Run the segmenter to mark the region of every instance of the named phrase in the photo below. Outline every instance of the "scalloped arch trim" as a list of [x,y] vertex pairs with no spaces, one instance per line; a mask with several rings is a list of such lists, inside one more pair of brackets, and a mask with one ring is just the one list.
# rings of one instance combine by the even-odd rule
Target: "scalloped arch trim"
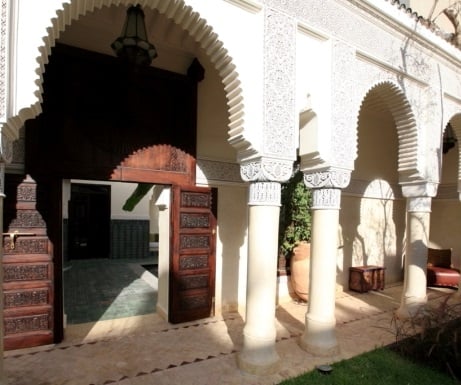
[[403,91],[396,85],[390,82],[383,82],[377,84],[370,89],[365,96],[362,102],[361,108],[365,100],[370,94],[378,94],[382,102],[389,110],[395,121],[398,138],[398,170],[400,183],[422,179],[418,165],[418,133],[416,121],[410,105]]
[[[182,0],[145,0],[140,3],[145,7],[157,10],[161,14],[170,19],[187,31],[198,42],[214,65],[222,80],[227,100],[229,120],[229,141],[237,149],[248,146],[248,142],[242,138],[243,127],[244,123],[243,114],[244,106],[239,77],[234,64],[223,44],[204,19],[196,12]],[[39,90],[36,104],[28,108],[28,113],[24,111],[17,118],[21,121],[18,126],[22,126],[27,119],[35,118],[41,111],[40,103],[41,99],[44,67],[47,62],[53,46],[61,31],[74,20],[87,13],[106,6],[117,5],[129,5],[133,2],[129,0],[97,0],[93,1],[81,0],[68,0],[68,3],[63,4],[63,8],[56,11],[57,17],[52,19],[52,25],[47,29],[48,35],[43,37],[44,45],[38,48],[41,54],[37,59],[39,66],[36,70],[39,76],[38,86]]]

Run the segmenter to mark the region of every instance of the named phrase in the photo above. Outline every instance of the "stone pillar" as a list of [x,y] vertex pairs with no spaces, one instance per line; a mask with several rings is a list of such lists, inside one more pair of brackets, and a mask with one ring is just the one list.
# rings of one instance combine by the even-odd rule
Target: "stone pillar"
[[436,195],[436,185],[428,183],[410,186],[403,186],[403,193],[407,198],[406,221],[406,235],[405,254],[404,277],[404,286],[401,301],[401,305],[397,311],[397,315],[402,318],[406,318],[412,315],[422,306],[426,304],[427,300],[427,282],[426,278],[427,264],[427,250],[429,239],[430,216],[431,202],[432,197]]
[[279,182],[255,182],[250,185],[249,210],[249,246],[245,326],[243,332],[243,350],[238,356],[238,364],[241,369],[251,374],[270,374],[278,371],[280,358],[275,347],[276,334],[275,315],[277,282],[278,226],[280,206],[280,195],[281,187]]
[[311,258],[308,309],[305,318],[305,329],[300,341],[300,346],[305,350],[313,354],[321,356],[330,356],[339,353],[339,348],[335,331],[336,322],[335,313],[336,287],[336,275],[338,240],[339,216],[341,189],[347,186],[350,180],[350,173],[342,171],[330,171],[304,175],[304,180],[307,187],[313,189],[312,221]]

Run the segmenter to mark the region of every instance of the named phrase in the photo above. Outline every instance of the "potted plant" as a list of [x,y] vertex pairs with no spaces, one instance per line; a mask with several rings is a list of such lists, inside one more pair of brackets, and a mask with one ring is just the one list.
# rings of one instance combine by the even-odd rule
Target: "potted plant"
[[305,185],[303,179],[303,173],[297,169],[290,180],[282,185],[281,198],[282,205],[280,213],[279,234],[279,248],[281,256],[285,259],[286,266],[289,266],[289,271],[294,292],[302,300],[307,301],[308,284],[309,276],[309,263],[311,231],[311,214],[312,196],[311,191]]

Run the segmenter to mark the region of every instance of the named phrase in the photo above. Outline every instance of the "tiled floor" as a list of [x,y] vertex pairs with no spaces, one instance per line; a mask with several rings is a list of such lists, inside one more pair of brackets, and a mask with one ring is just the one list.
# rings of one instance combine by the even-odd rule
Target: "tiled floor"
[[[316,365],[336,362],[390,343],[395,340],[391,323],[395,309],[399,306],[402,287],[397,285],[378,292],[358,293],[351,292],[339,293],[336,300],[336,333],[340,350],[338,355],[331,357],[322,357],[311,355],[300,348],[299,341],[304,329],[307,306],[293,302],[279,304],[276,313],[276,349],[280,357],[280,369],[274,374],[256,376],[242,372],[237,365],[237,356],[242,349],[244,320],[240,313],[231,313],[194,322],[175,325],[169,324],[154,313],[139,316],[72,325],[65,330],[65,340],[59,344],[36,348],[5,352],[4,369],[10,385],[107,385],[111,384],[130,385],[205,385],[209,384],[248,385],[262,385],[277,384],[283,380],[314,369]],[[444,299],[450,291],[432,290],[428,290],[430,304]],[[460,297],[452,298],[456,301],[461,301]]]
[[155,276],[142,266],[155,264],[154,259],[132,260],[121,260],[93,259],[91,260],[73,260],[66,267],[64,273],[64,306],[68,324],[75,324],[121,318],[149,314],[155,312],[157,297],[157,281]]

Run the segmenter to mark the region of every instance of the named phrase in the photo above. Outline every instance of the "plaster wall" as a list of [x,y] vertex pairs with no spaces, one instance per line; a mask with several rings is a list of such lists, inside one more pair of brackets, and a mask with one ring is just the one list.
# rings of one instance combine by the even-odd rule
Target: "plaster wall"
[[430,222],[430,246],[434,248],[453,248],[452,262],[456,267],[461,267],[461,239],[459,236],[459,230],[461,227],[461,205],[457,189],[458,161],[458,147],[457,145],[442,156],[442,174],[441,183],[438,187],[437,196],[432,200]]
[[216,244],[216,312],[237,311],[244,315],[246,300],[247,247],[248,236],[247,231],[248,223],[247,188],[240,186],[220,186],[218,189],[218,219]]
[[461,240],[460,236],[461,220],[461,203],[455,199],[434,199],[431,206],[430,229],[430,246],[434,248],[452,248],[452,262],[458,269],[461,265]]
[[403,251],[405,227],[405,212],[406,202],[402,199],[383,199],[354,196],[344,193],[341,198],[340,227],[338,231],[339,244],[337,264],[337,284],[342,285],[345,290],[348,286],[349,270],[350,266],[375,265],[385,266],[386,270],[386,284],[401,282],[403,278]]
[[210,159],[222,161],[235,162],[237,157],[235,149],[228,143],[228,108],[226,104],[226,96],[218,73],[214,67],[207,58],[198,58],[205,70],[205,79],[198,84],[197,136],[197,157],[203,159]]

